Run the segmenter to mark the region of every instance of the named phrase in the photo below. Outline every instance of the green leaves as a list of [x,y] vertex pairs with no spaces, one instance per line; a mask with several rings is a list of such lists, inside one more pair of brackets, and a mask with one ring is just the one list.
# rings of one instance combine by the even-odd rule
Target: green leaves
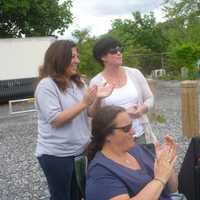
[[70,10],[72,6],[72,0],[65,0],[61,5],[58,0],[1,0],[0,7],[0,37],[21,37],[22,35],[29,36],[45,36],[52,35],[56,29],[62,35],[67,28],[69,24],[72,23],[72,14]]
[[[199,0],[182,0],[178,1],[174,0],[166,0],[165,9],[167,18],[165,22],[157,23],[152,12],[143,15],[139,12],[132,12],[132,19],[115,19],[112,23],[112,27],[108,34],[111,35],[120,40],[124,47],[124,51],[123,56],[125,65],[132,67],[137,67],[146,74],[150,74],[152,70],[162,68],[166,69],[167,73],[171,77],[180,77],[180,70],[182,66],[188,68],[190,77],[192,79],[196,69],[195,66],[197,61],[200,57],[200,38],[198,33],[200,33],[200,19],[199,15],[200,11],[200,5]],[[81,72],[85,73],[91,77],[102,69],[94,60],[92,54],[92,49],[96,39],[91,37],[88,30],[77,30],[73,35],[77,40],[79,45],[81,61],[80,66]]]
[[75,41],[77,42],[80,56],[80,61],[81,61],[79,65],[80,72],[87,75],[88,78],[92,78],[95,75],[102,70],[102,69],[98,63],[97,63],[93,57],[92,50],[94,45],[96,41],[96,38],[90,36],[90,31],[87,29],[83,29],[81,30],[75,30],[72,34],[74,38]]
[[112,25],[112,29],[110,32],[110,34],[119,39],[125,47],[124,57],[125,63],[129,66],[139,66],[142,71],[146,73],[150,74],[152,69],[161,68],[161,59],[158,53],[165,52],[168,46],[168,42],[167,38],[163,33],[161,27],[156,23],[155,18],[153,13],[151,11],[149,14],[141,15],[141,13],[137,11],[132,13],[133,19],[127,19],[123,20],[117,19],[113,21]]
[[199,0],[182,0],[178,1],[172,0],[166,0],[165,3],[166,4],[165,9],[166,12],[168,17],[176,18],[177,17],[183,17],[189,19],[191,17],[199,16],[200,14],[200,4]]

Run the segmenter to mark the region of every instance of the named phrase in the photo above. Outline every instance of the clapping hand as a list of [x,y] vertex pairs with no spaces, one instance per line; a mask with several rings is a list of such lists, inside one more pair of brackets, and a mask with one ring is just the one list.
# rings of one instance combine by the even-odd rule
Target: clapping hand
[[93,86],[89,88],[88,88],[85,93],[84,96],[83,101],[87,104],[85,105],[90,106],[95,100],[97,96],[97,86]]
[[165,137],[165,141],[163,145],[161,147],[159,143],[155,144],[156,156],[154,167],[154,176],[159,179],[166,183],[169,179],[170,175],[171,176],[176,159],[176,144],[174,140],[171,136],[169,136],[169,135]]
[[113,91],[114,87],[112,84],[104,83],[104,84],[97,87],[97,98],[101,98],[99,99],[107,97],[110,95],[111,95],[112,91]]
[[167,157],[168,161],[171,162],[176,156],[177,145],[176,144],[174,140],[171,136],[167,135],[165,137],[165,141],[162,147],[161,146],[159,143],[156,143],[155,146],[156,156],[157,158],[161,157],[161,154],[163,157],[163,154],[168,154],[164,156]]

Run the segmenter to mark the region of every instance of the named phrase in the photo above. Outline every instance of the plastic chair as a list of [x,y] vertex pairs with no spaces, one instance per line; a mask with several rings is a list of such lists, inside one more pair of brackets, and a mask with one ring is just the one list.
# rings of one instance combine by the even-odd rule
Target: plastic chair
[[88,164],[88,160],[86,156],[84,155],[82,155],[75,158],[75,167],[76,181],[82,197],[85,198],[85,190],[86,176]]

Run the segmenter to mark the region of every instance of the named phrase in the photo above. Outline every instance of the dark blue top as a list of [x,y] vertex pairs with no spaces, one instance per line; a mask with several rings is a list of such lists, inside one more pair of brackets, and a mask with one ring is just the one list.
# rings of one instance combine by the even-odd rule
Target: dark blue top
[[[154,156],[149,150],[144,147],[139,145],[135,145],[135,147],[128,152],[134,156],[139,163],[142,169],[136,170],[130,169],[115,162],[111,160],[106,157],[100,152],[98,152],[90,164],[88,170],[86,182],[86,200],[108,200],[118,195],[125,194],[129,194],[131,198],[136,195],[147,184],[153,179],[154,175]],[[170,192],[167,186],[166,186],[161,195],[159,200],[170,200],[170,197],[168,195]]]

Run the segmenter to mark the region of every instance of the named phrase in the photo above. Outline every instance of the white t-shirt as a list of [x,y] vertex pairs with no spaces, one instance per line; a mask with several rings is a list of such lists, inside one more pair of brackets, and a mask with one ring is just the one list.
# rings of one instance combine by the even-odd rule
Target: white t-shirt
[[[114,88],[114,89],[111,95],[107,97],[102,100],[102,105],[113,105],[120,106],[126,109],[130,107],[137,106],[138,106],[138,93],[133,83],[130,79],[128,75],[126,73],[127,77],[127,81],[126,84],[122,87],[118,88]],[[144,129],[142,125],[139,120],[140,119],[133,119],[132,124],[132,126],[135,132],[134,137],[138,137],[144,134]],[[103,77],[103,81],[107,81],[104,79]]]

